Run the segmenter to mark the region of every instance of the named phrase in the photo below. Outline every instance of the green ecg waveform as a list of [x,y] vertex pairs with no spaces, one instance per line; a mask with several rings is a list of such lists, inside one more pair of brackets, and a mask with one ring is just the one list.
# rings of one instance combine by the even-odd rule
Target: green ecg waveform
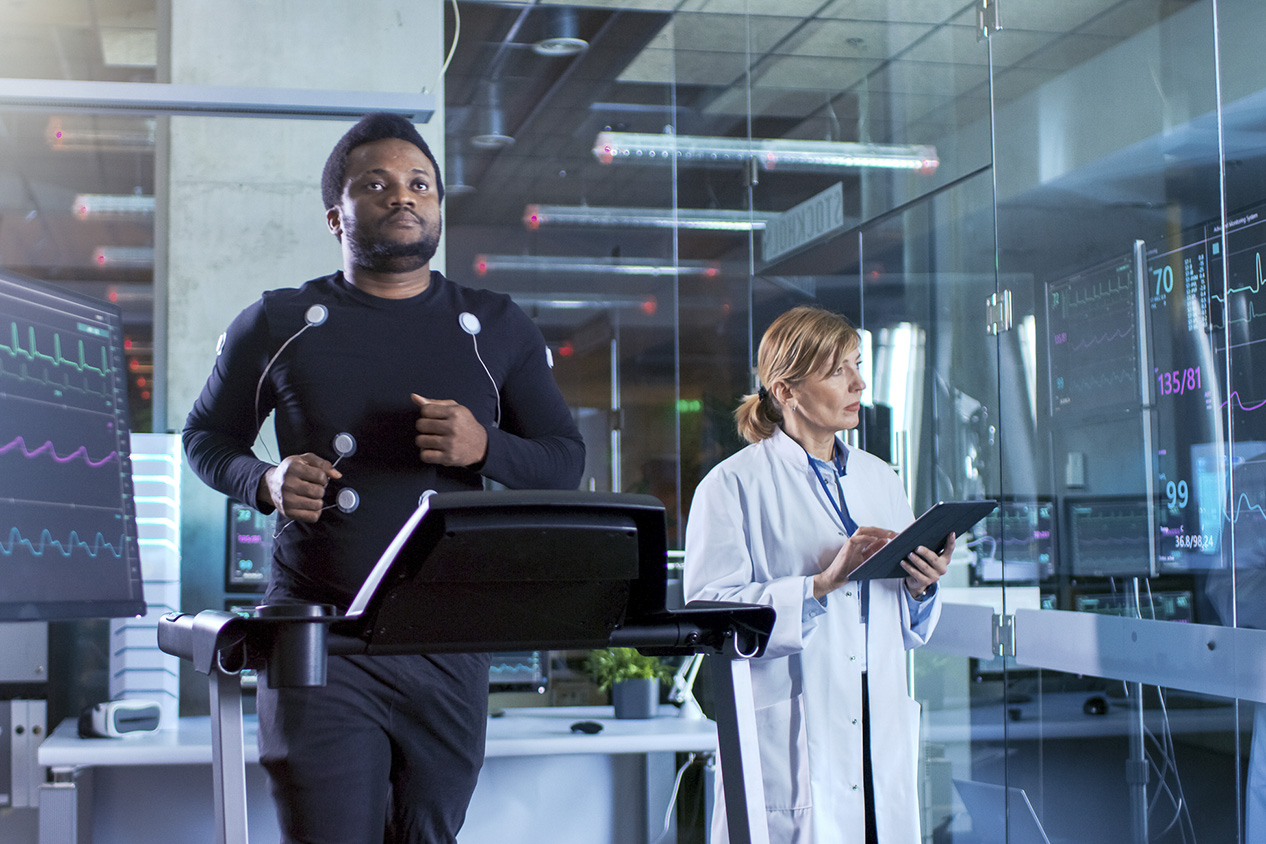
[[[1233,294],[1245,292],[1250,292],[1257,295],[1261,290],[1263,279],[1263,273],[1261,253],[1255,253],[1255,278],[1253,282],[1243,287],[1230,287],[1227,291],[1228,294]],[[1211,300],[1224,301],[1223,297],[1215,293],[1210,296]]]
[[31,363],[43,362],[58,367],[67,367],[80,372],[91,372],[102,377],[108,376],[110,372],[110,359],[105,347],[101,347],[101,367],[96,367],[88,362],[84,347],[84,340],[76,340],[78,353],[76,358],[67,358],[62,352],[62,335],[53,333],[53,354],[43,354],[35,343],[35,326],[27,326],[27,347],[23,348],[22,341],[22,334],[16,323],[9,323],[9,345],[0,342],[0,352],[8,353],[9,357],[22,359]]

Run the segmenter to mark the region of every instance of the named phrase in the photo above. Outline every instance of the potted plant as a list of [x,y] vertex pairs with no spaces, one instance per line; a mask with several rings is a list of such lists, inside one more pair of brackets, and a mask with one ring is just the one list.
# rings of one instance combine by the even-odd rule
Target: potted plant
[[671,676],[670,669],[662,664],[658,657],[644,655],[632,648],[620,647],[592,650],[586,662],[586,667],[601,692],[610,690],[616,719],[651,718],[656,716],[659,703],[659,683]]

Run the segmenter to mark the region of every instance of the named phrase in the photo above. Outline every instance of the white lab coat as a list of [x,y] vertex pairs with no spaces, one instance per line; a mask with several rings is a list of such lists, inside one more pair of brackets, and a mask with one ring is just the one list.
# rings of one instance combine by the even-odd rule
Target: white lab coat
[[[864,797],[862,773],[861,674],[864,665],[868,675],[877,835],[881,844],[917,844],[921,840],[917,789],[919,706],[907,693],[904,651],[926,642],[940,614],[936,592],[919,607],[912,627],[911,603],[902,579],[871,581],[868,624],[861,624],[861,590],[849,582],[819,603],[812,595],[812,577],[831,561],[846,537],[803,448],[779,429],[773,437],[745,448],[712,469],[695,491],[686,532],[684,583],[686,600],[723,600],[771,605],[778,614],[766,652],[751,668],[770,840],[779,844],[847,844],[864,841]],[[857,524],[901,530],[914,519],[896,474],[881,459],[851,448],[841,483],[851,516]],[[728,842],[719,777],[712,843]]]

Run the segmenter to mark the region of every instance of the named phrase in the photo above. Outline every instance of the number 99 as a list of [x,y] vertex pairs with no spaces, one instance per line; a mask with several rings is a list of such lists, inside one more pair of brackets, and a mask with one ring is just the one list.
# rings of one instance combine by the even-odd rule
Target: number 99
[[1188,486],[1186,480],[1181,480],[1176,483],[1170,480],[1166,485],[1166,495],[1169,509],[1182,509],[1187,506],[1189,498]]

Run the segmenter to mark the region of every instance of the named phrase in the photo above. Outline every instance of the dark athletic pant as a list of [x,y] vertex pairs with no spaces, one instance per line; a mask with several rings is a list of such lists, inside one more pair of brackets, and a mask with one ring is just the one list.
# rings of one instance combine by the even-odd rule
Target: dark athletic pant
[[487,725],[488,654],[330,657],[325,688],[269,689],[262,675],[257,690],[260,762],[268,773],[284,842],[293,844],[446,844],[453,841],[463,822],[483,759]]

